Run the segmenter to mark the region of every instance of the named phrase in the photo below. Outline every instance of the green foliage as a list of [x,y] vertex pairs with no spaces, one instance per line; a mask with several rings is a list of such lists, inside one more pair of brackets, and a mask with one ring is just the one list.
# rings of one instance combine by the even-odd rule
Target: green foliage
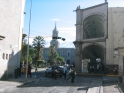
[[48,56],[48,63],[50,63],[50,65],[54,65],[56,61],[57,56],[58,56],[56,51],[55,46],[51,46],[49,47]]
[[50,46],[48,56],[48,63],[50,63],[50,65],[59,64],[60,64],[61,66],[62,62],[64,62],[64,58],[60,56],[59,55],[56,50],[55,47],[56,46]]
[[58,56],[57,59],[58,61],[63,62],[64,62],[64,58],[60,56]]
[[[28,44],[25,42],[23,42],[22,53],[22,58],[21,56],[22,62],[23,60],[26,64],[27,60],[27,52]],[[33,48],[30,44],[29,46],[29,52],[28,61],[31,65],[33,58],[34,55],[35,57],[35,53]],[[25,39],[25,41],[26,41],[26,40]]]
[[45,63],[45,61],[43,60],[37,60],[37,66],[39,67],[43,67]]
[[41,56],[42,51],[44,47],[45,41],[43,37],[41,36],[36,36],[33,41],[32,44],[33,42],[32,47],[33,45],[34,49],[36,49],[37,56],[37,60],[41,60],[42,57]]

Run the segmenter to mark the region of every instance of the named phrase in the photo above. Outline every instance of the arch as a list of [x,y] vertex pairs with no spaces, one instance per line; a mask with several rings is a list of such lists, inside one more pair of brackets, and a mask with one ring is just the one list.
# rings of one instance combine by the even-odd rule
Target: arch
[[83,36],[84,34],[83,39],[90,39],[95,38],[104,37],[105,33],[105,26],[104,28],[105,24],[105,21],[104,21],[106,17],[104,14],[100,13],[94,13],[96,14],[92,13],[93,14],[89,14],[83,21],[83,30],[84,28],[83,33],[84,33]]
[[105,21],[107,18],[107,16],[103,13],[97,12],[92,13],[89,14],[85,17],[84,17],[82,21],[83,21],[90,16],[95,15],[101,15],[104,19]]
[[94,43],[92,44],[91,42],[90,44],[86,44],[82,49],[82,59],[86,59],[85,58],[89,59],[93,59],[100,58],[104,61],[105,61],[104,57],[105,59],[105,47],[102,45],[98,43]]

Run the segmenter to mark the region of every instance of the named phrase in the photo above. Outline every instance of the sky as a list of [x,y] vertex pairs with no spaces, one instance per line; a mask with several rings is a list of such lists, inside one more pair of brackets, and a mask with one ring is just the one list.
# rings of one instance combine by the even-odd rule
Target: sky
[[[45,47],[49,47],[50,46],[50,42],[52,38],[52,32],[55,26],[55,22],[56,22],[56,26],[59,33],[59,37],[62,37],[66,39],[65,41],[59,40],[60,44],[60,48],[75,48],[74,44],[73,43],[76,39],[76,25],[75,27],[76,21],[76,12],[73,11],[76,10],[77,6],[81,5],[80,6],[82,10],[83,9],[96,5],[100,4],[105,2],[105,0],[32,0],[32,3],[31,16],[30,15],[31,0],[26,0],[25,9],[26,15],[25,13],[24,20],[24,33],[28,35],[29,31],[29,19],[31,18],[30,27],[29,43],[31,44],[33,40],[33,38],[37,36],[43,36],[46,43],[45,42]],[[124,7],[124,0],[107,0],[108,4],[108,7]]]

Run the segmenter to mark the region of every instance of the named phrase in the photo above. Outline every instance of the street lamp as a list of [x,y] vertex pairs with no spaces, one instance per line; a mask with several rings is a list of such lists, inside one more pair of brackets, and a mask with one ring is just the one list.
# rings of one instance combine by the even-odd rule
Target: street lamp
[[28,71],[28,62],[29,50],[29,43],[30,31],[31,18],[32,3],[32,0],[31,1],[30,12],[29,25],[28,40],[27,53],[27,57],[26,70],[26,81],[27,83]]
[[3,40],[5,37],[1,35],[0,36],[0,40]]

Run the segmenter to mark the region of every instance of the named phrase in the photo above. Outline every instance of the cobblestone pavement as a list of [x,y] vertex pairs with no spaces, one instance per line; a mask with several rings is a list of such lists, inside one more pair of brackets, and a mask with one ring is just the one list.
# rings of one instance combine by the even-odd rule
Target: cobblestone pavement
[[101,77],[97,77],[93,78],[89,77],[77,76],[75,80],[75,83],[71,83],[69,79],[69,81],[64,80],[64,78],[57,78],[57,80],[55,80],[49,77],[43,77],[40,79],[33,83],[28,84],[26,85],[22,85],[11,89],[11,88],[4,91],[4,93],[87,93],[87,91],[90,85],[92,80],[95,79],[93,80],[98,79],[96,80],[101,79]]
[[[14,79],[16,78],[11,79],[7,81],[0,81],[0,93],[124,93],[124,84],[118,83],[118,79],[117,77],[99,76],[86,76],[76,75],[75,83],[71,83],[69,79],[69,81],[64,80],[63,76],[62,78],[58,77],[57,80],[55,80],[49,77],[45,77],[44,75],[44,71],[43,69],[41,73],[39,68],[39,72],[31,74],[33,75],[32,78],[28,78],[28,81],[31,83],[24,84],[25,82],[25,75],[22,75],[21,77]],[[100,82],[103,81],[101,85],[103,85],[102,88],[103,89],[101,92],[101,86],[98,85],[100,85],[99,82]],[[99,90],[100,88],[100,92]]]

